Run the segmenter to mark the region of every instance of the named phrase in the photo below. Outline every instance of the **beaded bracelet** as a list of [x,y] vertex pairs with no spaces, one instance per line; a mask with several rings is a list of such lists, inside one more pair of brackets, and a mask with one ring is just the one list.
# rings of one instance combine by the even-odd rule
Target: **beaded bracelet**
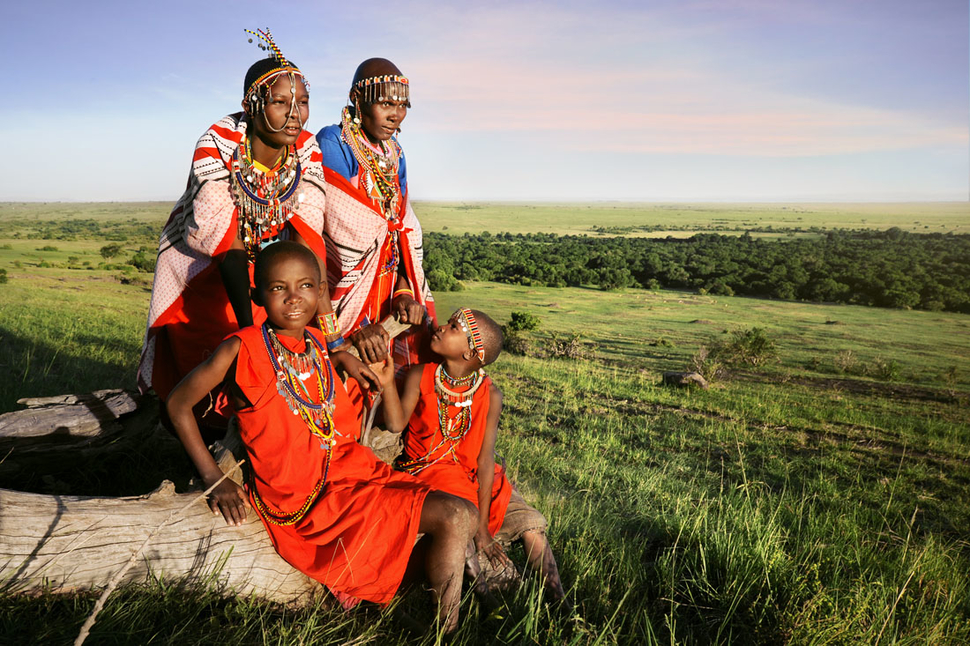
[[401,295],[408,294],[413,300],[414,296],[414,292],[409,288],[402,288],[394,291],[392,295],[392,299],[396,298]]
[[346,341],[342,336],[332,341],[327,342],[326,344],[328,352],[332,352],[346,343]]
[[325,336],[330,336],[340,333],[340,329],[336,314],[332,311],[323,315],[318,315],[318,323]]

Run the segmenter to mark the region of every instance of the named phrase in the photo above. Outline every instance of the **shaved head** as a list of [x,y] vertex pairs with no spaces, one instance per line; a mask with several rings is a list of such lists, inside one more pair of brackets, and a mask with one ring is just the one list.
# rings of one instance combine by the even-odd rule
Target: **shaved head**
[[390,75],[396,75],[401,76],[402,74],[398,67],[389,60],[382,58],[371,58],[362,62],[357,68],[351,85],[354,86],[363,79],[377,76]]

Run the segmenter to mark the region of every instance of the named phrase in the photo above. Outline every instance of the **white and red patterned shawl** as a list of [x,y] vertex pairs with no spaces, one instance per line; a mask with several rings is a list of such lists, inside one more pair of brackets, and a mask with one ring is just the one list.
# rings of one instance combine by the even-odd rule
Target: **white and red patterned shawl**
[[[324,167],[328,188],[324,229],[324,239],[327,249],[328,281],[333,308],[337,315],[342,332],[347,335],[360,327],[364,307],[380,269],[380,250],[392,226],[398,230],[401,254],[409,284],[416,300],[426,308],[432,325],[436,325],[434,300],[423,270],[423,233],[405,192],[401,202],[400,215],[393,224],[385,218],[376,204],[362,191],[337,172]],[[395,346],[395,361],[399,368],[415,361],[416,346],[413,335],[403,335]]]
[[[246,133],[247,123],[241,112],[225,117],[210,127],[197,142],[186,189],[176,204],[161,234],[147,326],[138,373],[139,388],[144,392],[151,388],[157,335],[180,309],[186,286],[195,278],[215,267],[214,261],[228,250],[238,231],[237,209],[229,188],[233,155]],[[326,182],[321,164],[322,157],[317,142],[311,133],[302,131],[295,146],[301,166],[304,199],[289,221],[312,249],[322,258],[325,251],[321,235],[326,201],[325,196]]]

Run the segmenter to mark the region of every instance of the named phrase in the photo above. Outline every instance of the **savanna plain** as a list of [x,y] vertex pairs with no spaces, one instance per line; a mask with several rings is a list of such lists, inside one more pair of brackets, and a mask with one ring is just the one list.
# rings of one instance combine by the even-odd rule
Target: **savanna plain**
[[[534,576],[493,611],[468,598],[454,644],[970,644],[970,319],[967,314],[749,298],[668,289],[553,287],[465,281],[435,295],[440,316],[462,305],[484,310],[509,327],[512,346],[489,371],[506,396],[497,450],[526,497],[552,521],[549,533],[573,610],[547,604]],[[0,204],[0,413],[18,409],[17,398],[133,386],[150,293],[155,245],[170,204]],[[831,229],[900,229],[909,233],[970,234],[968,204],[817,205],[433,204],[415,205],[425,230],[451,235],[498,232],[684,238],[700,233],[765,237],[818,236]],[[325,602],[297,611],[161,577],[121,589],[108,600],[88,644],[355,644],[436,643],[436,636],[408,633],[406,617],[431,615],[425,593],[413,590],[387,608],[365,607],[346,613]],[[162,442],[1,486],[44,493],[115,495],[147,493],[165,477],[184,487],[192,470],[176,444]],[[0,643],[69,643],[94,605],[95,594],[19,596],[7,583],[0,595]],[[665,386],[662,373],[697,369],[711,381],[708,389]]]

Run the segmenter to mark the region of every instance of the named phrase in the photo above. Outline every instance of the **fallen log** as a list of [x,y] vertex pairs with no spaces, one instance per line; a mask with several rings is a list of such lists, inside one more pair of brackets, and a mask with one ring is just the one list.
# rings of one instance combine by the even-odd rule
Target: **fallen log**
[[[57,593],[104,587],[113,574],[125,564],[147,535],[198,494],[176,494],[173,485],[166,480],[156,491],[144,496],[116,498],[72,496],[53,496],[0,490],[0,582],[5,592],[34,592],[42,590]],[[142,562],[129,570],[122,582],[144,582],[150,575],[161,579],[203,583],[240,594],[250,594],[267,600],[288,603],[304,603],[321,590],[318,584],[290,566],[277,555],[261,522],[250,512],[248,521],[240,527],[227,526],[221,515],[212,515],[202,500],[197,508],[164,528],[146,550]]]

